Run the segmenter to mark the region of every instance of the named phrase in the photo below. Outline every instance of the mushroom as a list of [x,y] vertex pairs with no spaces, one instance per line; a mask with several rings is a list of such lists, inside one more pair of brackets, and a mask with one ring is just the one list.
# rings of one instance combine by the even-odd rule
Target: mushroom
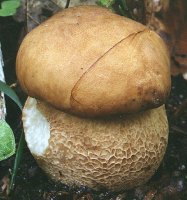
[[71,185],[84,185],[97,190],[103,188],[117,191],[131,188],[146,182],[154,173],[160,164],[166,150],[168,135],[168,125],[164,105],[163,105],[169,94],[170,88],[169,58],[168,52],[162,39],[155,33],[139,23],[115,14],[103,8],[95,6],[80,6],[78,7],[70,8],[58,13],[29,33],[21,44],[17,57],[16,71],[19,82],[23,89],[29,96],[23,110],[23,123],[27,145],[41,168],[53,179]]

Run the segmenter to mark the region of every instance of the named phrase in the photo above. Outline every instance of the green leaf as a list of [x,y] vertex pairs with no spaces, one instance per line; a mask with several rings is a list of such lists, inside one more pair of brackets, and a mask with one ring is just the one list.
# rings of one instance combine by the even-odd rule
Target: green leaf
[[7,85],[5,85],[7,84],[1,81],[0,82],[0,91],[4,92],[7,96],[8,96],[18,105],[21,110],[23,109],[21,108],[23,108],[21,103],[17,95],[12,88],[11,88]]
[[4,160],[11,156],[15,153],[15,140],[13,132],[9,125],[3,120],[0,120],[0,161]]
[[98,3],[100,5],[104,7],[110,8],[115,2],[115,0],[99,0]]
[[[18,146],[16,154],[16,157],[14,163],[13,172],[11,177],[10,184],[8,188],[8,194],[10,194],[10,193],[13,189],[15,181],[15,179],[18,169],[18,167],[22,157],[23,151],[25,144],[25,140],[23,131],[22,131]],[[21,108],[23,108],[21,103],[18,97],[14,91],[15,90],[13,90],[5,83],[1,81],[0,82],[0,91],[4,92],[7,96],[8,96],[18,105],[21,110],[23,109]],[[1,127],[0,130],[1,132]],[[0,145],[1,147],[1,143]]]
[[6,17],[7,16],[11,16],[15,14],[17,9],[20,5],[20,0],[10,0],[8,1],[4,1],[1,3],[0,16]]

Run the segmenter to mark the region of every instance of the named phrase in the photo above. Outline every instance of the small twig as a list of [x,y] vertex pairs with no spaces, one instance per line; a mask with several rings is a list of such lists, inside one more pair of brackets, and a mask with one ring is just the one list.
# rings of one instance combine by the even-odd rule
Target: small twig
[[29,9],[28,0],[25,1],[26,7],[25,5],[26,9],[25,15],[26,23],[26,31],[28,34],[28,17]]
[[[4,93],[2,92],[0,92],[0,119],[5,119],[6,113],[6,109],[5,102]],[[2,52],[1,49],[1,43],[0,45],[0,81],[3,81],[4,83],[5,79],[3,69],[4,65]]]
[[187,132],[183,130],[176,126],[171,126],[171,130],[177,133],[181,133],[182,134],[187,135]]
[[59,8],[61,8],[55,1],[51,0],[49,0]]
[[36,20],[28,13],[27,12],[28,19],[29,17],[32,21],[38,25],[40,25],[40,23]]
[[13,83],[9,86],[12,88],[16,88],[18,84],[17,83]]
[[71,0],[67,0],[66,2],[65,9],[67,9],[69,7],[70,1]]

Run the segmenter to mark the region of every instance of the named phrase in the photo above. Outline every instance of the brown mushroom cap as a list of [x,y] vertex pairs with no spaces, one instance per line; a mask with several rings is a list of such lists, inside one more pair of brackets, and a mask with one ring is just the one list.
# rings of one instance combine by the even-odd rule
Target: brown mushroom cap
[[164,43],[158,35],[141,24],[126,18],[112,13],[106,9],[95,6],[81,6],[64,10],[58,13],[29,33],[25,38],[19,50],[17,58],[17,66],[16,71],[19,82],[23,89],[28,95],[45,101],[62,110],[84,116],[98,116],[121,113],[131,113],[136,112],[150,108],[158,107],[163,104],[169,93],[170,89],[170,83],[169,62],[168,53]]
[[91,188],[98,189],[104,188],[112,190],[119,190],[131,188],[146,182],[154,173],[159,166],[165,152],[168,136],[168,125],[164,106],[129,116],[120,116],[109,119],[91,119],[79,118],[57,110],[47,104],[29,97],[23,110],[23,124],[27,143],[30,150],[36,159],[41,168],[45,170],[47,174],[55,180],[61,181],[69,185],[85,185]]

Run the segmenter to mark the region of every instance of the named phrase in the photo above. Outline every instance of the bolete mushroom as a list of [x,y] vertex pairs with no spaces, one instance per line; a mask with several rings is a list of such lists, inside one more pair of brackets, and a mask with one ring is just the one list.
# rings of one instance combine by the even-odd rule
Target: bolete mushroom
[[104,188],[114,190],[119,190],[131,188],[145,182],[152,176],[162,160],[167,145],[168,131],[168,126],[164,103],[170,91],[170,80],[168,52],[162,39],[155,33],[139,23],[112,13],[106,9],[95,6],[83,6],[68,9],[58,13],[29,33],[22,43],[18,53],[16,70],[18,79],[24,91],[30,96],[27,100],[23,110],[23,124],[28,147],[40,166],[55,180],[61,181],[69,185],[84,185],[96,189]]

